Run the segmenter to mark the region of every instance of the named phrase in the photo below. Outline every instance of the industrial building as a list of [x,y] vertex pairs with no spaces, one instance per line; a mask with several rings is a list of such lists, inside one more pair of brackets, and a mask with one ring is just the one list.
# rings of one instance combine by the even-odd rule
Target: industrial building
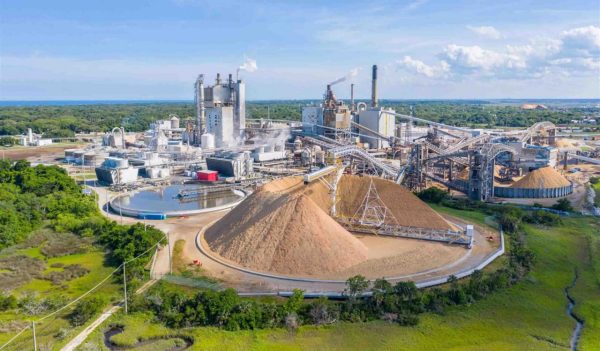
[[196,81],[195,88],[196,91],[195,98],[197,118],[196,131],[196,144],[205,147],[202,143],[202,135],[209,134],[214,136],[215,145],[218,147],[232,146],[240,143],[244,135],[244,131],[246,124],[245,97],[245,83],[241,80],[234,81],[230,73],[227,80],[222,80],[218,72],[213,86],[204,84],[204,76],[200,75]]
[[42,135],[33,133],[32,129],[28,127],[26,135],[18,135],[18,143],[23,146],[45,146],[50,145],[54,142],[49,138],[42,138]]
[[95,168],[96,175],[99,182],[110,185],[115,184],[124,184],[136,182],[138,175],[138,169],[129,165],[129,161],[127,159],[112,157],[107,157],[100,167]]
[[244,177],[250,177],[253,173],[253,166],[254,160],[251,156],[250,151],[240,153],[232,152],[222,152],[212,156],[206,157],[206,163],[208,170],[216,171],[225,177],[233,177],[237,179]]

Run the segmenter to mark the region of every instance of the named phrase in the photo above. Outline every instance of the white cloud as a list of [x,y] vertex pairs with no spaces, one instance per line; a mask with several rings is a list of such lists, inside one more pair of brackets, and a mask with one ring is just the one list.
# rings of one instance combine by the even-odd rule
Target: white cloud
[[500,39],[503,37],[501,33],[495,28],[491,26],[467,26],[468,29],[480,36],[485,38],[494,39]]
[[589,26],[583,27],[576,28],[562,32],[562,46],[563,54],[566,56],[574,54],[588,57],[600,55],[600,27],[594,26]]
[[410,11],[414,10],[428,2],[428,0],[414,0],[405,7],[406,11]]
[[420,60],[414,59],[409,56],[405,56],[402,60],[397,61],[398,66],[408,71],[423,75],[429,78],[436,78],[443,77],[447,74],[449,70],[449,66],[447,62],[442,61],[436,66],[429,65]]
[[[557,38],[536,38],[523,45],[506,45],[504,50],[493,50],[474,45],[469,46],[465,45],[448,44],[438,56],[441,60],[440,64],[448,65],[443,78],[468,76],[491,77],[505,79],[522,79],[539,78],[552,74],[567,76],[574,75],[585,75],[595,74],[596,80],[600,72],[600,27],[594,26],[588,26],[566,30],[559,34]],[[430,78],[440,75],[434,74],[433,66],[428,66],[421,61],[406,57],[401,63],[406,67],[412,67],[413,71]]]
[[484,49],[478,46],[464,46],[449,44],[440,55],[453,69],[466,72],[477,71],[484,71],[491,72],[496,69],[524,69],[527,65],[525,60],[521,56],[509,53],[500,53],[495,51]]

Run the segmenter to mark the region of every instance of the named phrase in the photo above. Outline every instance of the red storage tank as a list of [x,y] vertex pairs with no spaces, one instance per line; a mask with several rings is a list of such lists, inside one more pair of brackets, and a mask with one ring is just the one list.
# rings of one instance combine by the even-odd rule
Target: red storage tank
[[201,171],[197,171],[197,180],[214,182],[218,181],[218,171],[202,170]]

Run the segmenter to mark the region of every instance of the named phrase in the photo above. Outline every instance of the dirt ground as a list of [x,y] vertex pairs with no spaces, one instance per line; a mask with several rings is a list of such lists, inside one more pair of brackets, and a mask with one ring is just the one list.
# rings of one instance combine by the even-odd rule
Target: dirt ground
[[[476,233],[473,247],[470,251],[460,246],[402,238],[388,238],[362,235],[358,239],[369,248],[369,260],[361,264],[357,265],[345,272],[324,278],[343,280],[354,274],[363,274],[370,279],[386,277],[392,281],[405,280],[421,281],[455,273],[477,265],[499,247],[499,234],[487,228],[475,226]],[[293,281],[250,274],[222,264],[201,253],[197,246],[196,237],[199,232],[226,214],[229,211],[221,211],[194,216],[168,219],[161,221],[145,221],[148,225],[153,225],[167,233],[172,248],[177,240],[185,240],[183,253],[184,261],[192,264],[193,259],[202,262],[202,270],[208,275],[221,281],[223,285],[234,288],[241,292],[290,291],[296,287],[308,292],[329,291],[343,291],[346,285],[342,282],[313,282]],[[157,278],[169,272],[169,254],[166,245],[158,251],[154,273]],[[110,214],[106,215],[119,222],[132,224],[140,220]],[[99,206],[103,207],[106,200],[106,188],[95,188],[99,195]],[[465,226],[466,222],[448,216],[444,216],[448,221]],[[493,237],[493,241],[488,241],[487,236]]]
[[25,159],[31,162],[40,163],[50,163],[54,161],[58,158],[64,157],[64,149],[81,148],[86,144],[78,143],[62,143],[53,145],[38,147],[23,147],[19,146],[11,147],[4,147],[0,148],[0,155],[4,158],[12,160],[18,160]]

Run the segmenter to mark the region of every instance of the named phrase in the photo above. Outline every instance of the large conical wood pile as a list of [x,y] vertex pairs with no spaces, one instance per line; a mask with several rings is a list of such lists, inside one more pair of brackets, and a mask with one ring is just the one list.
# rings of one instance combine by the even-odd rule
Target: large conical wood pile
[[570,182],[563,176],[554,169],[554,168],[547,166],[532,171],[516,182],[511,185],[512,188],[528,188],[532,189],[547,188],[557,188],[571,185]]
[[[274,181],[264,186],[251,195],[205,232],[205,240],[212,251],[229,260],[253,270],[293,275],[321,276],[325,274],[343,271],[368,259],[368,248],[330,216],[331,202],[329,187],[318,181],[305,186],[301,177],[289,177]],[[453,229],[450,224],[408,190],[392,182],[373,177],[373,182],[383,202],[400,225],[442,229]],[[338,213],[343,216],[352,217],[360,206],[369,187],[371,177],[364,177],[344,175],[338,185],[336,204]]]
[[270,183],[251,195],[214,225],[206,232],[205,238],[211,249],[223,257],[252,269],[285,274],[318,275],[344,270],[367,259],[367,248],[356,238],[342,227],[301,190],[305,188],[301,178],[286,178]]

